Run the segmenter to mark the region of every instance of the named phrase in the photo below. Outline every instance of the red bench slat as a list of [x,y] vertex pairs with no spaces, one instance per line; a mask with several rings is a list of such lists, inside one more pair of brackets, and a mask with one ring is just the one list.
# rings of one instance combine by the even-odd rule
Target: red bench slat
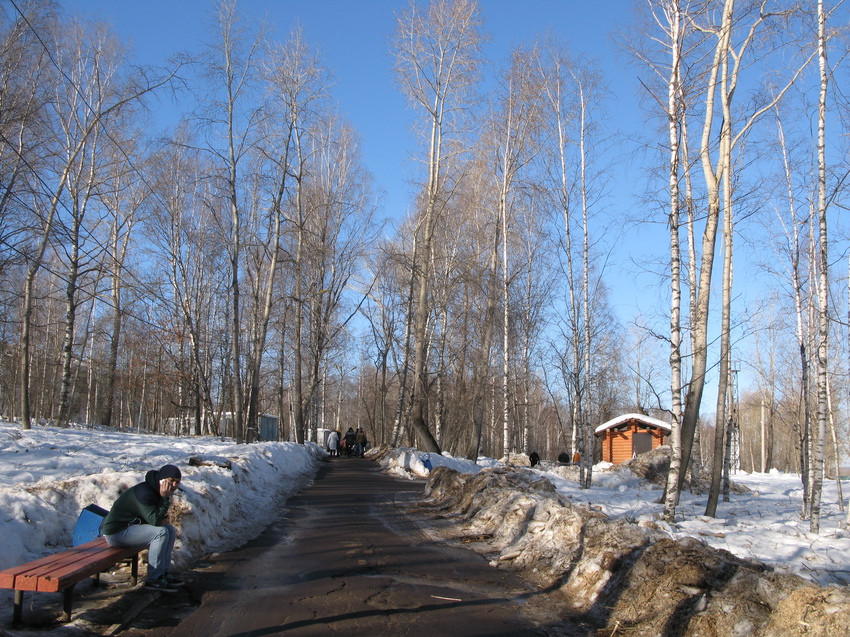
[[139,548],[110,547],[89,555],[82,559],[66,564],[50,573],[42,576],[38,580],[38,591],[47,592],[58,592],[77,582],[106,570],[118,562],[132,557],[139,552]]
[[0,588],[15,589],[15,580],[17,576],[40,566],[51,563],[55,559],[55,555],[51,555],[19,566],[9,568],[0,572]]
[[96,540],[23,565],[18,569],[24,569],[17,573],[14,582],[14,588],[18,590],[39,591],[38,579],[70,564],[82,563],[83,566],[87,559],[101,550],[102,545],[106,545],[105,541]]
[[57,592],[64,591],[64,621],[70,621],[71,617],[73,597],[73,585],[90,576],[95,576],[124,559],[132,559],[132,583],[136,585],[137,577],[138,554],[148,546],[130,547],[110,547],[104,538],[100,537],[82,545],[17,566],[0,571],[0,588],[12,589],[16,590],[13,615],[13,626],[21,621],[24,591],[47,592]]
[[[7,588],[12,589],[16,588],[15,584],[16,578],[42,568],[49,567],[69,551],[49,555],[44,557],[21,565],[9,568],[0,572],[0,588]],[[98,545],[102,544],[108,546],[103,538],[98,539],[70,550],[83,549],[84,547],[91,548],[91,545]],[[36,590],[34,589],[22,589],[25,590]]]
[[130,558],[145,547],[126,548],[122,547],[110,547],[102,537],[85,544],[0,572],[0,587],[26,591],[57,592],[85,578],[96,574],[122,560]]

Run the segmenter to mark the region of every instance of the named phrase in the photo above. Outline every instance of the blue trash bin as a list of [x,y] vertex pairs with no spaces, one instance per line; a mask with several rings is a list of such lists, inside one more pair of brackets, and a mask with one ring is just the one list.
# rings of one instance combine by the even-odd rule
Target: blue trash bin
[[73,546],[77,546],[93,540],[102,535],[102,528],[104,520],[108,513],[108,511],[96,505],[92,504],[84,508],[81,512],[74,528],[72,537],[73,541]]

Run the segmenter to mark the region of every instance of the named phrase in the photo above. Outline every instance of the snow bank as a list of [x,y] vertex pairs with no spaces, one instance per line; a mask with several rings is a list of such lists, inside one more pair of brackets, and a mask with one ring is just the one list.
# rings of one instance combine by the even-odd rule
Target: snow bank
[[413,508],[438,520],[439,535],[446,539],[457,540],[489,557],[493,566],[515,570],[542,586],[558,591],[570,609],[568,620],[589,628],[588,634],[666,635],[673,626],[681,637],[703,635],[826,636],[850,634],[850,590],[814,586],[801,578],[713,548],[691,537],[673,541],[659,530],[634,524],[622,518],[614,520],[591,507],[577,504],[557,492],[550,483],[531,472],[509,468],[487,469],[473,475],[459,473],[445,467],[432,470],[426,488],[426,499]]
[[[783,568],[822,585],[850,585],[850,534],[841,527],[846,515],[839,505],[838,489],[834,481],[824,481],[820,534],[810,533],[808,521],[800,519],[802,484],[799,475],[781,473],[775,470],[764,474],[734,473],[732,494],[728,502],[719,502],[716,517],[703,516],[707,500],[707,493],[681,493],[678,522],[671,524],[661,520],[663,506],[661,499],[666,470],[654,454],[663,451],[656,448],[653,453],[644,454],[627,466],[599,463],[593,467],[593,488],[580,489],[578,466],[547,463],[531,468],[517,455],[511,459],[514,464],[538,479],[545,477],[554,485],[557,492],[573,502],[600,512],[612,519],[621,519],[661,531],[670,539],[697,538],[718,549],[726,550],[741,558],[754,559],[774,567]],[[414,460],[403,460],[413,456],[421,458],[423,454],[414,450],[399,452],[380,451],[381,461],[392,472],[422,479],[429,473],[404,467],[421,466]],[[476,473],[483,468],[505,467],[504,462],[479,457],[478,465],[454,458],[451,468],[464,473]]]
[[212,438],[178,438],[92,429],[38,427],[25,431],[10,423],[0,422],[0,535],[0,570],[70,547],[73,528],[83,507],[93,503],[107,510],[122,491],[142,480],[146,471],[168,463],[177,465],[184,474],[180,489],[173,498],[170,517],[180,533],[173,560],[180,567],[205,554],[237,547],[258,534],[271,520],[268,515],[276,506],[305,485],[315,474],[324,451],[312,444],[274,443],[239,445]]
[[481,470],[482,466],[464,458],[458,458],[451,456],[447,451],[441,454],[429,453],[406,447],[393,448],[386,445],[382,445],[368,451],[365,456],[381,465],[389,474],[408,479],[416,479],[427,478],[433,468],[440,467],[446,467],[462,473],[476,473]]
[[[846,589],[822,588],[764,566],[781,567],[820,583],[850,583],[850,536],[838,525],[843,519],[835,483],[824,483],[821,534],[812,534],[799,516],[802,486],[799,476],[787,474],[737,474],[732,478],[742,488],[719,505],[717,518],[704,517],[705,495],[682,493],[681,519],[672,525],[661,520],[660,486],[626,468],[595,465],[592,489],[579,489],[577,467],[552,465],[511,467],[500,461],[480,457],[477,464],[462,458],[380,446],[366,454],[390,472],[413,479],[429,478],[426,504],[421,511],[448,519],[448,537],[460,537],[501,567],[515,568],[569,596],[575,613],[592,617],[597,626],[609,615],[624,625],[643,626],[630,634],[664,634],[641,613],[657,604],[690,613],[690,622],[704,622],[705,634],[797,635],[791,627],[810,620],[802,604],[816,608],[813,634],[850,634],[846,628]],[[316,446],[278,443],[243,445],[212,438],[176,438],[88,428],[37,427],[25,432],[17,425],[0,422],[0,569],[68,547],[79,511],[89,503],[108,508],[121,491],[141,480],[147,470],[169,463],[180,465],[185,479],[174,499],[172,519],[182,532],[174,559],[181,565],[207,553],[233,548],[253,537],[271,521],[267,513],[313,478],[324,452]],[[506,459],[513,465],[525,465],[520,455]],[[833,626],[821,620],[828,615],[835,618]]]

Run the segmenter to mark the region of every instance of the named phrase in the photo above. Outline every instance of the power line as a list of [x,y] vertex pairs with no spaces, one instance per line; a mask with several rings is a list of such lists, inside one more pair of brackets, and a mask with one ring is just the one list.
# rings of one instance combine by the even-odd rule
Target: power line
[[[162,87],[175,77],[176,70],[152,85],[148,84],[145,88],[126,98],[119,100],[101,112],[95,109],[77,83],[72,80],[56,59],[51,48],[47,44],[39,32],[14,0],[9,1],[23,22],[35,37],[45,53],[49,61],[69,86],[76,92],[83,104],[94,117],[102,132],[123,157],[128,167],[138,178],[147,190],[148,194],[153,195],[163,207],[168,208],[162,196],[148,181],[143,171],[138,169],[122,143],[117,140],[107,126],[102,124],[101,120],[108,113]],[[47,193],[52,190],[40,172],[34,168],[20,150],[3,137],[2,141],[15,152],[18,157]],[[126,283],[130,282],[145,289],[149,289],[146,283],[142,281],[130,270],[122,267],[122,272],[133,278],[121,280]],[[110,254],[110,249],[93,233],[86,234],[104,254]],[[58,279],[68,282],[67,277],[50,267],[39,265]],[[142,323],[153,327],[155,325],[140,316],[128,312],[127,315]],[[67,214],[73,215],[65,200],[60,197],[57,203]],[[101,297],[98,301],[115,310],[114,303]],[[24,257],[24,252],[7,243],[8,247]],[[100,297],[96,290],[91,299]],[[85,131],[85,138],[90,131]]]

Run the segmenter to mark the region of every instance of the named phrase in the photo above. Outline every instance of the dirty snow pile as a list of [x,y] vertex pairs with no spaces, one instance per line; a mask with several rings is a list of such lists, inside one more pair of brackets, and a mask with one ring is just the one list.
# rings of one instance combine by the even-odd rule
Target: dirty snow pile
[[[703,516],[708,496],[682,493],[676,524],[667,524],[660,519],[664,507],[659,502],[663,492],[661,486],[640,478],[630,470],[605,463],[597,464],[593,470],[593,488],[579,489],[577,467],[545,464],[534,468],[523,467],[535,477],[548,479],[558,493],[576,504],[602,513],[610,519],[628,521],[659,530],[672,539],[692,537],[746,559],[754,559],[774,567],[782,568],[823,585],[850,585],[850,533],[839,528],[847,514],[839,509],[837,486],[834,481],[824,481],[824,487],[820,533],[810,533],[808,521],[800,520],[802,485],[799,475],[779,473],[776,469],[768,473],[737,473],[731,477],[737,488],[727,502],[719,502],[716,518]],[[467,460],[425,453],[410,449],[396,449],[380,452],[376,459],[399,475],[403,473],[423,478],[430,473],[424,465],[425,458],[432,467],[444,466],[469,475],[501,464],[482,457],[477,465]],[[844,498],[850,496],[850,483],[845,483]]]
[[565,627],[565,634],[624,634],[647,637],[672,634],[682,637],[714,636],[769,637],[816,636],[850,635],[850,591],[845,587],[821,587],[795,575],[718,550],[693,538],[671,539],[663,528],[649,519],[638,525],[623,517],[611,518],[597,508],[562,495],[540,472],[506,467],[486,469],[468,475],[443,466],[431,470],[423,500],[410,508],[434,521],[429,531],[435,537],[457,541],[489,558],[492,566],[517,571],[547,591],[547,597],[561,601],[556,623]]
[[[779,567],[821,584],[850,585],[850,534],[839,527],[847,515],[839,509],[837,487],[835,481],[824,481],[820,533],[810,533],[809,521],[800,519],[803,485],[798,474],[782,474],[775,470],[768,473],[737,473],[731,477],[736,488],[729,496],[729,502],[719,501],[715,518],[704,516],[708,495],[682,492],[675,525],[660,521],[663,506],[659,501],[663,492],[660,486],[641,480],[629,471],[608,465],[596,465],[593,474],[593,489],[579,490],[577,482],[548,471],[538,472],[552,481],[559,493],[596,508],[611,518],[622,518],[662,529],[673,539],[692,537],[703,541],[715,548],[726,550],[741,558],[754,559],[774,567]],[[844,483],[844,491],[850,490],[850,483]]]
[[26,431],[16,424],[0,421],[0,535],[0,570],[70,547],[73,529],[82,508],[93,503],[107,510],[122,491],[143,480],[146,471],[175,463],[184,475],[179,491],[173,496],[170,518],[181,534],[174,552],[175,565],[182,566],[203,555],[236,547],[257,535],[271,522],[269,500],[281,502],[307,484],[316,474],[319,458],[326,454],[314,444],[274,443],[240,445],[210,437],[178,438],[86,428],[59,428],[38,426]]

